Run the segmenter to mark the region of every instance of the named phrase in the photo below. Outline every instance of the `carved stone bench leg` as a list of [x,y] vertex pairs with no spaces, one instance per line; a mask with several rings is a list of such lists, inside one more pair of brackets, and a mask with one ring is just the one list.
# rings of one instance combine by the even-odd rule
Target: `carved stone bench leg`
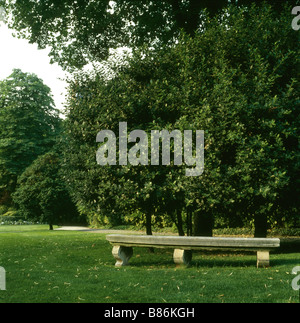
[[186,265],[188,266],[191,263],[192,259],[192,252],[191,250],[187,250],[175,249],[174,252],[173,257],[174,261],[177,266]]
[[112,253],[114,257],[117,261],[115,265],[116,267],[127,266],[129,263],[129,261],[133,254],[133,248],[129,247],[118,246],[114,246],[112,252]]
[[262,268],[271,266],[270,265],[270,260],[269,251],[257,251],[257,268]]

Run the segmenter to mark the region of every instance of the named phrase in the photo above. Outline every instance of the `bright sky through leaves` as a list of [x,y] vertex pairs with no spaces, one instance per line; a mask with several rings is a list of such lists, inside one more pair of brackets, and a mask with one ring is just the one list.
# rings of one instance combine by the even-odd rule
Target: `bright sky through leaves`
[[29,44],[27,40],[18,39],[12,36],[13,31],[8,29],[3,23],[0,23],[0,80],[2,80],[10,75],[14,68],[18,68],[27,73],[33,73],[43,80],[45,84],[51,88],[55,103],[57,108],[61,110],[63,109],[63,104],[65,99],[66,87],[66,83],[58,78],[65,78],[65,74],[57,64],[51,65],[47,49],[43,50],[38,50],[36,45]]

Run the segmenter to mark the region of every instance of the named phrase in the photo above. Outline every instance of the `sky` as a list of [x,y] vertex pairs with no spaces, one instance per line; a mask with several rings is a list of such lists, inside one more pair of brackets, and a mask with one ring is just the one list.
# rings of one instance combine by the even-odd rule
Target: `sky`
[[47,86],[51,88],[56,107],[63,112],[63,104],[65,100],[66,89],[67,83],[59,78],[65,78],[66,74],[57,64],[50,65],[50,59],[48,56],[49,50],[38,50],[37,45],[35,44],[29,44],[27,40],[19,39],[12,36],[13,31],[8,29],[1,21],[0,24],[0,80],[7,78],[12,72],[13,68],[19,68],[24,72],[36,74]]

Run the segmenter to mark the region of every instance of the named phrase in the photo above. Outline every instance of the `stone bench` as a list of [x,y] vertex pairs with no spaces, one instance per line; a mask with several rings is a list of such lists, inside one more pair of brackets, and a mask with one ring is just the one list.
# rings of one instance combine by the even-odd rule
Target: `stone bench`
[[116,260],[115,266],[119,267],[128,265],[129,261],[133,254],[133,247],[143,247],[166,248],[174,249],[173,259],[176,265],[189,265],[192,259],[192,250],[222,250],[239,251],[237,250],[253,251],[257,253],[257,268],[266,267],[270,266],[270,258],[269,253],[276,248],[280,247],[280,240],[271,238],[242,238],[220,237],[189,237],[167,236],[152,236],[130,235],[121,235],[115,234],[113,235],[108,235],[106,238],[113,246],[112,254]]

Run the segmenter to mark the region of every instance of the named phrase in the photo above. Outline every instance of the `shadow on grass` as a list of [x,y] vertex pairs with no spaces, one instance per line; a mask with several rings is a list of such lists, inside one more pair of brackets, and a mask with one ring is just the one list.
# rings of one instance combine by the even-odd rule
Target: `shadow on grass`
[[130,261],[130,265],[136,267],[146,267],[150,268],[155,267],[161,267],[165,268],[166,267],[171,268],[175,266],[174,262],[173,261],[173,252],[167,249],[154,249],[154,253],[146,249],[142,250],[136,249],[134,252],[133,258]]
[[[198,260],[192,261],[190,265],[186,268],[210,268],[221,267],[219,268],[226,267],[256,267],[256,263],[255,259],[253,260],[226,260],[222,259],[218,260],[207,259]],[[130,266],[138,268],[161,268],[163,269],[168,268],[172,269],[177,267],[176,266],[172,259],[163,261],[154,259],[153,261],[146,260],[142,260],[138,262],[134,261],[130,261]],[[181,268],[185,268],[184,264]],[[275,261],[274,264],[275,266]]]
[[290,266],[292,268],[296,266],[299,266],[300,262],[300,260],[298,259],[280,259],[280,256],[276,258],[278,259],[271,259],[271,265],[274,266]]
[[[241,254],[230,254],[226,253],[222,254],[211,253],[213,254],[195,252],[193,255],[193,259],[191,263],[188,267],[191,268],[200,268],[229,267],[251,267],[256,268],[256,254],[252,252]],[[144,251],[133,257],[130,262],[130,266],[141,268],[176,268],[173,259],[173,252],[160,251],[152,253]],[[270,263],[271,267],[280,266],[287,266],[294,267],[299,265],[299,259],[284,258],[284,252],[280,258],[280,254],[270,253]]]
[[[256,267],[256,257],[254,253],[250,253],[252,259],[249,258],[249,254],[241,255],[224,253],[224,254],[209,253],[205,252],[206,253],[193,252],[193,259],[191,263],[188,267],[191,268],[199,268],[204,267],[208,268],[219,267]],[[138,268],[177,268],[173,260],[173,250],[168,250],[170,251],[156,249],[154,253],[147,251],[143,251],[139,250],[135,253],[130,261],[130,266]]]
[[247,260],[238,259],[240,260],[232,259],[203,259],[199,260],[194,262],[194,260],[191,265],[192,266],[199,268],[203,267],[207,268],[222,267],[255,267],[256,263],[255,259],[251,260],[247,259]]

